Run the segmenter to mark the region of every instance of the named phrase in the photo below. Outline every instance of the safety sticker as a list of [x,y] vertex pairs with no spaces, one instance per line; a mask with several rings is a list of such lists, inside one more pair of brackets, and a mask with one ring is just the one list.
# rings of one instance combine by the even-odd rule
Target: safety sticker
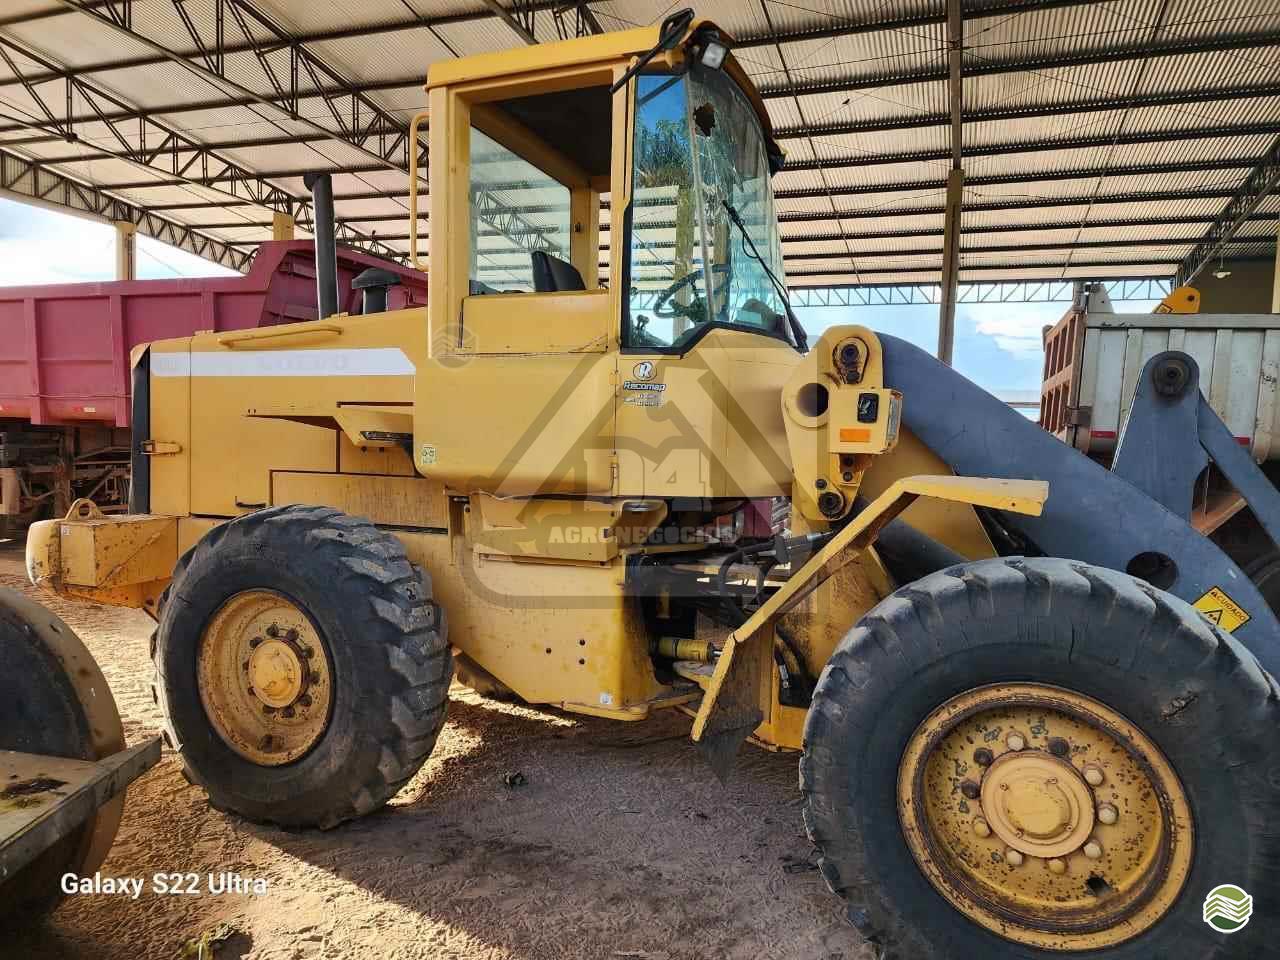
[[420,461],[423,466],[434,465],[437,461],[437,447],[433,444],[428,444],[424,443],[421,448]]
[[1194,605],[1204,616],[1230,634],[1250,620],[1250,615],[1234,601],[1219,587],[1213,587],[1196,601]]

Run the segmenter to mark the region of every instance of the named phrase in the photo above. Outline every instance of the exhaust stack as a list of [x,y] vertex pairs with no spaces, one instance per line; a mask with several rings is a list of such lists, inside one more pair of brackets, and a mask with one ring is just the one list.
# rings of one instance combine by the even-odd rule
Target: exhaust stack
[[338,291],[336,261],[335,219],[331,177],[329,173],[305,175],[304,182],[313,196],[313,212],[314,246],[319,319],[324,319],[338,313]]

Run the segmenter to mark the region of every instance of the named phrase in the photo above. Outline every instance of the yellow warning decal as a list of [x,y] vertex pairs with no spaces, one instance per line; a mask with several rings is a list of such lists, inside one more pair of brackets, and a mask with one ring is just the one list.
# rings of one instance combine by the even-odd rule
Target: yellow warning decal
[[1227,595],[1220,587],[1213,587],[1196,601],[1194,606],[1211,621],[1230,634],[1251,619],[1250,615]]

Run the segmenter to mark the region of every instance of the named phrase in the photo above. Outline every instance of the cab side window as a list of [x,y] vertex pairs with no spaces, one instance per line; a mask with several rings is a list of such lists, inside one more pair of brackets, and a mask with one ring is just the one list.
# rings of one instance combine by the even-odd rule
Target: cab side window
[[613,98],[594,76],[591,85],[473,104],[470,116],[468,194],[470,240],[468,270],[470,295],[498,293],[560,293],[599,289],[601,272],[607,269],[600,246],[601,195],[608,192],[612,161]]
[[546,285],[540,273],[570,261],[571,201],[570,188],[474,127],[471,131],[471,174],[469,186],[471,253],[469,276],[473,293],[538,291]]

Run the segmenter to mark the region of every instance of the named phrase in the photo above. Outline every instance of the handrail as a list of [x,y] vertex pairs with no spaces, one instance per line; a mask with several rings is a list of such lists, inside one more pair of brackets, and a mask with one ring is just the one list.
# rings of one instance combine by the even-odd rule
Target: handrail
[[274,330],[270,328],[261,328],[228,334],[218,338],[219,345],[230,347],[247,342],[257,342],[274,339],[298,338],[312,336],[339,336],[344,328],[335,324],[313,324],[303,327],[285,330]]
[[415,269],[424,270],[418,256],[418,133],[420,122],[429,118],[429,110],[423,110],[415,114],[411,120],[408,143],[409,155],[410,240],[410,263]]

